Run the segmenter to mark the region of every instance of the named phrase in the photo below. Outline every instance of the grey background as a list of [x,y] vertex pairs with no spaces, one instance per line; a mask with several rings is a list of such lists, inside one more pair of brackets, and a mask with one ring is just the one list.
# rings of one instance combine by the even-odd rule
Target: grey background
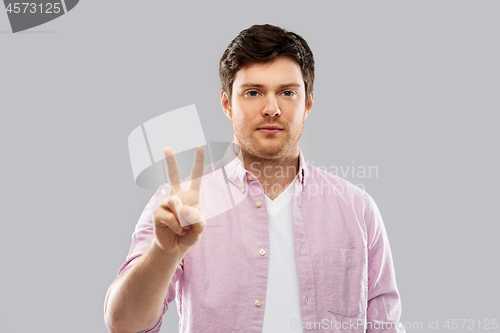
[[[254,24],[271,23],[300,34],[308,41],[316,59],[315,105],[306,122],[301,144],[306,160],[319,166],[378,166],[378,178],[345,177],[363,185],[379,205],[390,239],[403,306],[402,322],[439,321],[440,329],[446,319],[463,318],[478,320],[499,318],[498,218],[498,130],[500,59],[498,1],[488,1],[270,2],[142,2],[116,1],[82,1],[67,15],[23,33],[11,34],[6,12],[0,12],[0,89],[2,170],[0,332],[106,332],[103,317],[103,305],[106,292],[128,252],[135,223],[154,192],[134,185],[126,139],[133,129],[156,115],[195,103],[208,141],[232,141],[232,126],[220,108],[218,62],[229,42],[242,30]],[[165,316],[162,332],[177,332],[178,319],[174,302]]]

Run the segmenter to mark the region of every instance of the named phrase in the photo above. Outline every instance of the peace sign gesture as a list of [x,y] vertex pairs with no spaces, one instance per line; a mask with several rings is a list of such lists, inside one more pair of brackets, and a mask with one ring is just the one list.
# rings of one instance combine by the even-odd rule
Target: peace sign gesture
[[201,191],[202,179],[204,172],[205,154],[205,150],[202,146],[198,146],[196,153],[195,160],[192,170],[189,188],[183,189],[181,185],[180,175],[178,166],[172,147],[164,147],[164,153],[167,166],[168,176],[171,182],[170,195],[162,200],[154,212],[153,217],[155,240],[161,249],[166,253],[173,253],[187,250],[199,240],[206,225],[203,215],[201,200]]

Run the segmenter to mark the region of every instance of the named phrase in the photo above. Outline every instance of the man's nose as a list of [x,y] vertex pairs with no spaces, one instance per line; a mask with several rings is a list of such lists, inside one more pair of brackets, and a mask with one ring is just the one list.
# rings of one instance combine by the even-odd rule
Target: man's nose
[[279,116],[281,115],[281,111],[278,105],[277,100],[275,96],[270,96],[266,98],[266,102],[262,111],[262,116]]

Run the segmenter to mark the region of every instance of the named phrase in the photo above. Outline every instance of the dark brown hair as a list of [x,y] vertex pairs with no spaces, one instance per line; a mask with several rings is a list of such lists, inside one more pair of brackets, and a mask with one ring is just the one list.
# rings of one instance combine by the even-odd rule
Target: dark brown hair
[[220,61],[219,68],[219,73],[222,84],[222,90],[226,93],[231,104],[232,87],[235,75],[241,69],[251,64],[258,63],[265,63],[270,62],[281,56],[286,56],[291,58],[297,62],[300,66],[305,86],[306,95],[305,100],[306,106],[310,94],[313,90],[314,76],[314,59],[313,54],[305,40],[300,36],[294,33],[269,24],[262,25],[254,25],[240,32],[238,36],[233,39],[225,51]]

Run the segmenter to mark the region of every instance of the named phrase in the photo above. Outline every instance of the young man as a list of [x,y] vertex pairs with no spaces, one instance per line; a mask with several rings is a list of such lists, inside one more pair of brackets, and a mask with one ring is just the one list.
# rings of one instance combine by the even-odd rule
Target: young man
[[198,147],[189,186],[182,186],[173,151],[167,146],[164,151],[171,185],[162,185],[148,204],[137,225],[129,254],[108,292],[105,307],[106,324],[111,332],[158,332],[169,302],[178,299],[181,332],[405,332],[398,325],[401,309],[388,240],[378,208],[370,196],[349,182],[320,170],[306,163],[299,145],[304,123],[313,106],[314,59],[306,41],[296,34],[271,25],[255,25],[240,33],[229,45],[220,62],[221,104],[233,127],[234,139],[223,159],[214,165],[213,172],[204,176],[205,150]]

